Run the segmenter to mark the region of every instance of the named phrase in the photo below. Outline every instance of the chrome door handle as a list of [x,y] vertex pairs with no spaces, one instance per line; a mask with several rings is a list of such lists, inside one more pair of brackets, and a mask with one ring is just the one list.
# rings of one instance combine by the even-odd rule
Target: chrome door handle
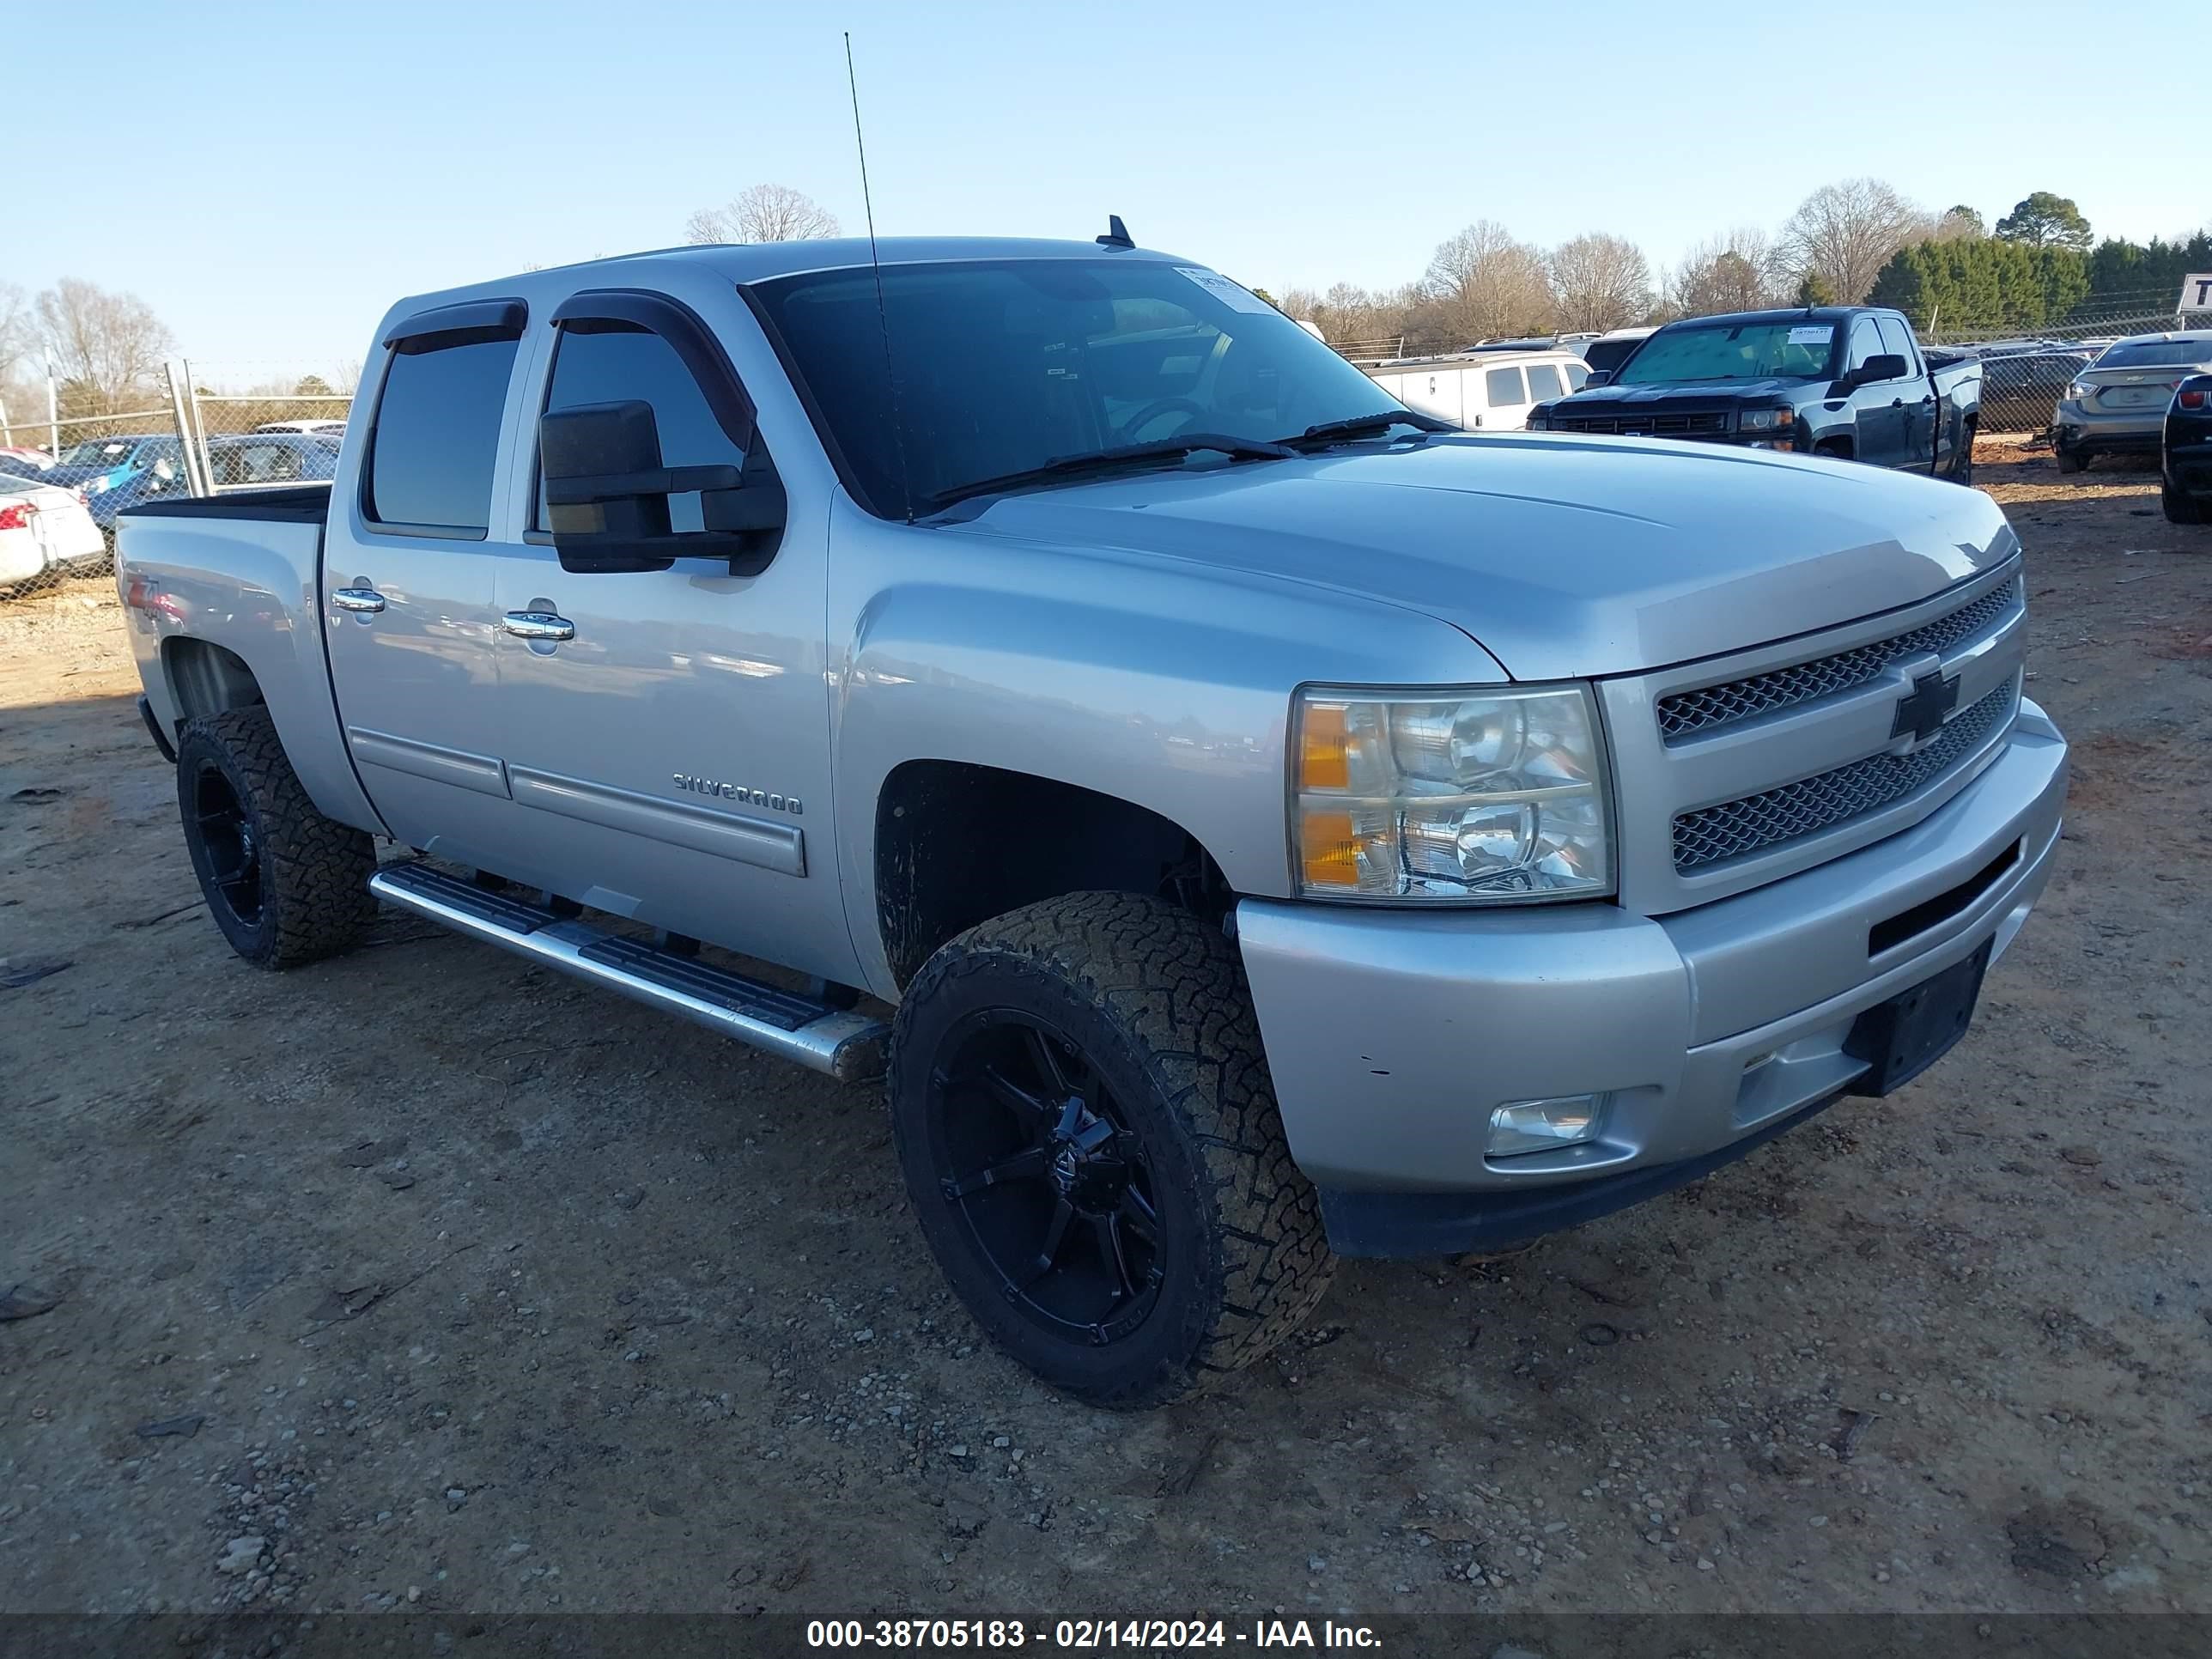
[[559,615],[549,611],[523,611],[505,612],[500,626],[513,636],[532,641],[565,641],[574,639],[575,630],[573,623]]
[[331,602],[337,609],[357,613],[377,613],[386,610],[386,600],[380,593],[369,586],[337,588],[331,592]]

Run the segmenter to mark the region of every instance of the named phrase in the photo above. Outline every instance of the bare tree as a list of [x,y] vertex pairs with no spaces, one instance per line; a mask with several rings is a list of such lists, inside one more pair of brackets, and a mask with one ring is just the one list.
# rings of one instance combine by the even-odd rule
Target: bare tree
[[39,335],[35,313],[23,289],[14,284],[0,283],[0,387],[14,384],[18,369],[27,364],[37,348]]
[[1357,355],[1389,356],[1395,352],[1405,329],[1405,315],[1409,307],[1406,296],[1376,293],[1340,281],[1314,302],[1310,316],[1332,344],[1353,349]]
[[686,224],[686,240],[692,244],[763,243],[834,237],[840,233],[837,217],[801,192],[781,185],[760,184],[750,186],[722,207],[701,210],[691,216]]
[[1784,227],[1784,244],[1798,276],[1817,274],[1843,304],[1858,304],[1865,299],[1882,268],[1901,247],[1935,234],[1936,220],[1885,182],[1873,178],[1858,178],[1822,186],[1807,198]]
[[1550,329],[1555,308],[1542,255],[1534,248],[1515,240],[1503,226],[1486,220],[1468,226],[1437,247],[1421,285],[1440,322],[1458,343]]
[[1642,252],[1632,242],[1608,234],[1591,233],[1575,237],[1553,251],[1547,261],[1551,286],[1557,307],[1557,325],[1562,329],[1604,331],[1635,324],[1650,311],[1651,301],[1650,269]]
[[70,403],[86,414],[120,412],[152,391],[161,362],[174,349],[173,338],[149,307],[134,294],[106,290],[79,278],[65,277],[39,295],[35,306],[42,341],[55,374],[68,388]]
[[1694,245],[1668,279],[1666,308],[1676,315],[1691,316],[1756,308],[1776,302],[1789,289],[1787,263],[1767,233],[1755,227],[1741,227]]

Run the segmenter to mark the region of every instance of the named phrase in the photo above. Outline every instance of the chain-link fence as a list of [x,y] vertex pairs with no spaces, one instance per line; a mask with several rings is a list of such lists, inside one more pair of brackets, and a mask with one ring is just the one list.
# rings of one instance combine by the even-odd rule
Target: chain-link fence
[[1996,326],[1946,331],[1938,315],[1927,334],[1929,345],[1979,360],[1984,369],[1979,430],[1988,434],[2047,434],[2053,426],[2057,406],[2069,385],[2112,343],[2130,336],[2212,326],[2212,314],[2176,313],[2172,291],[2161,289],[2117,295],[2072,309],[2058,327],[2035,329]]
[[20,406],[0,406],[0,599],[43,591],[73,576],[97,574],[112,564],[115,523],[124,511],[150,500],[279,488],[332,479],[358,374],[349,366],[273,363],[195,364],[181,358],[165,364],[158,381],[118,400],[128,406],[100,413],[63,415],[63,389],[47,383],[42,418],[28,418]]

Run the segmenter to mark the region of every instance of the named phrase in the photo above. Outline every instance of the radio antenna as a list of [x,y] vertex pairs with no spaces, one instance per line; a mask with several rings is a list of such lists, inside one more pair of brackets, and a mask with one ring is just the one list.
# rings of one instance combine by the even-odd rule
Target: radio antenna
[[860,172],[886,376],[886,386],[895,448],[898,457],[902,496],[907,523],[914,523],[914,502],[903,439],[880,262],[874,224],[850,34],[847,30],[843,37]]

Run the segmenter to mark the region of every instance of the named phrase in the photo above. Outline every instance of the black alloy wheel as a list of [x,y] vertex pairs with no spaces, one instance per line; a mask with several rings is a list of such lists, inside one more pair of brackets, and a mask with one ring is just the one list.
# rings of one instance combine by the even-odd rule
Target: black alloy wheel
[[262,918],[261,837],[254,816],[240,798],[228,776],[211,757],[203,757],[195,768],[191,783],[194,839],[206,858],[205,882],[211,905],[221,906],[242,930],[258,930]]
[[967,1016],[948,1036],[947,1059],[928,1078],[929,1132],[945,1175],[939,1187],[1007,1301],[1029,1319],[1061,1337],[1103,1346],[1135,1331],[1156,1305],[1164,1275],[1163,1243],[1148,1154],[1100,1074],[1068,1035],[1040,1016],[1012,1009],[988,1009]]

